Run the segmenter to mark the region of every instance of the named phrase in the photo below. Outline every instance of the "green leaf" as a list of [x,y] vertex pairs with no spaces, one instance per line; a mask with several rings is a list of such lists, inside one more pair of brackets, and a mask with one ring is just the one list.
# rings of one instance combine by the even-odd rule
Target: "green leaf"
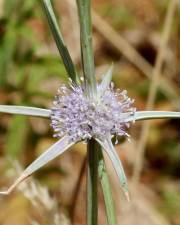
[[66,46],[65,45],[63,38],[58,25],[55,15],[53,10],[52,5],[50,0],[42,0],[44,10],[48,20],[49,25],[55,41],[60,54],[68,74],[72,80],[73,81],[79,83],[79,79],[75,69],[75,67],[72,60],[68,50]]
[[18,106],[2,105],[0,105],[0,112],[4,113],[15,114],[31,116],[44,117],[49,118],[50,116],[51,110],[39,108],[34,107]]
[[25,169],[17,180],[9,187],[7,191],[4,191],[0,192],[0,194],[5,195],[9,194],[12,190],[13,191],[16,186],[28,177],[33,173],[52,160],[64,152],[75,143],[73,142],[71,142],[69,137],[68,136],[64,136],[63,138],[58,141],[48,149],[42,154],[33,162]]

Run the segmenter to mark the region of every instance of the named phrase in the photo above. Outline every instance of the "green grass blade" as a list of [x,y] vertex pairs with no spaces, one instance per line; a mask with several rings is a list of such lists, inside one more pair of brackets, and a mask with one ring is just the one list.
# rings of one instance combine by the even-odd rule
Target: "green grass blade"
[[73,81],[78,83],[79,81],[79,79],[75,69],[75,67],[72,60],[68,50],[65,44],[61,33],[59,27],[53,10],[52,5],[50,0],[42,0],[43,7],[52,33],[58,49],[62,59],[67,72],[69,76]]
[[50,116],[51,110],[39,108],[34,107],[18,106],[4,105],[0,105],[0,112],[5,113],[13,114],[24,115],[30,116],[43,117],[49,118]]
[[92,139],[88,141],[88,151],[87,170],[87,225],[97,225],[98,213],[98,191],[97,187],[98,181],[98,156],[99,144],[93,139]]

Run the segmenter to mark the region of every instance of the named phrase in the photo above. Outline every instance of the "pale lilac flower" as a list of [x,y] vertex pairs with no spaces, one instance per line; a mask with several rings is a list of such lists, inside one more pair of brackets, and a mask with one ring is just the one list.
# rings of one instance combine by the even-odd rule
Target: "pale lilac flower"
[[128,195],[127,180],[120,160],[111,141],[112,137],[124,136],[129,138],[127,131],[126,131],[130,124],[136,108],[132,107],[133,101],[127,95],[127,91],[114,90],[114,86],[111,81],[112,67],[104,77],[101,83],[97,87],[97,95],[95,99],[90,99],[86,96],[85,91],[83,86],[77,86],[71,82],[70,87],[64,86],[60,87],[54,101],[54,105],[50,112],[51,125],[54,130],[54,136],[60,138],[60,139],[31,164],[28,166],[22,174],[9,189],[1,194],[8,194],[23,180],[48,162],[64,152],[71,146],[77,142],[82,141],[86,141],[92,138],[96,139],[108,155],[112,162],[115,170],[119,178],[121,186],[127,197]]
[[[102,139],[108,135],[123,136],[129,136],[126,131],[126,128],[129,127],[128,117],[133,114],[135,110],[132,106],[133,100],[127,97],[127,92],[118,90],[114,91],[113,84],[112,82],[111,85],[99,98],[94,101],[87,98],[84,93],[83,87],[79,86],[73,85],[69,88],[65,86],[60,87],[60,88],[54,102],[54,106],[51,111],[51,118],[52,122],[51,124],[55,132],[55,137],[62,137],[68,135],[72,141],[89,140],[87,139],[96,138]],[[101,85],[96,88],[100,91]]]

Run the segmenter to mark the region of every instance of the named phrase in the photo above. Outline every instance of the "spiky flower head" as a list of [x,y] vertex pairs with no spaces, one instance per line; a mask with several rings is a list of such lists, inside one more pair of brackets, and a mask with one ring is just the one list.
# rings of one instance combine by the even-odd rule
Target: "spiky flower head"
[[70,89],[65,86],[60,87],[54,101],[54,106],[51,111],[51,124],[55,132],[54,136],[61,137],[67,135],[74,141],[91,139],[92,137],[97,138],[102,138],[108,135],[124,136],[128,136],[126,129],[129,125],[128,118],[135,112],[135,108],[131,107],[134,101],[130,99],[127,95],[127,91],[114,90],[114,86],[112,82],[110,86],[105,91],[101,92],[101,85],[97,86],[98,93],[100,93],[94,101],[93,101],[86,97],[83,86],[70,85]]
[[[7,195],[20,183],[34,172],[53,159],[64,152],[70,147],[80,140],[87,140],[93,137],[107,154],[111,160],[120,182],[122,188],[128,199],[128,188],[127,181],[122,164],[111,141],[112,136],[129,136],[126,132],[126,128],[129,127],[129,122],[134,118],[135,108],[132,107],[133,101],[127,95],[127,91],[114,90],[114,86],[111,82],[112,70],[112,66],[105,75],[101,83],[97,85],[97,93],[95,98],[91,99],[87,96],[84,87],[71,84],[69,89],[65,86],[60,87],[60,88],[54,102],[54,106],[48,113],[48,117],[51,116],[51,124],[55,131],[55,135],[61,138],[53,145],[49,148],[25,169],[19,178],[5,191],[0,192],[0,194]],[[38,114],[39,116],[39,109]],[[43,114],[44,116],[44,109]]]

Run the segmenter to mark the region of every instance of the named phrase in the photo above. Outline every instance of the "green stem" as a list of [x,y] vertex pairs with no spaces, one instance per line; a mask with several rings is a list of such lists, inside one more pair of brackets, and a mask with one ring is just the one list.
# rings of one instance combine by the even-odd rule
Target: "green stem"
[[99,145],[95,140],[91,139],[88,143],[88,152],[87,171],[87,225],[97,225],[98,215],[98,181],[97,183],[98,177],[98,153]]
[[98,173],[101,184],[102,189],[105,203],[107,219],[108,223],[108,225],[117,225],[116,217],[115,213],[115,209],[113,200],[112,193],[108,176],[108,174],[107,174],[104,160],[101,148],[100,148],[98,152],[99,152],[99,158],[98,169]]
[[79,15],[80,27],[81,49],[82,59],[83,70],[85,83],[86,93],[89,98],[94,99],[96,95],[97,90],[96,89],[95,70],[94,67],[94,59],[92,43],[92,34],[91,15],[90,11],[91,1],[89,0],[77,0],[78,11]]
[[[92,29],[90,9],[91,4],[91,0],[77,0],[78,14],[79,12],[80,30],[81,45],[82,63],[84,76],[85,86],[85,91],[88,98],[94,100],[97,94],[95,77],[94,60],[92,42]],[[94,140],[92,139],[88,141],[88,149],[87,172],[87,225],[97,225],[98,215],[98,189],[97,185],[98,173],[98,152],[99,144]]]

